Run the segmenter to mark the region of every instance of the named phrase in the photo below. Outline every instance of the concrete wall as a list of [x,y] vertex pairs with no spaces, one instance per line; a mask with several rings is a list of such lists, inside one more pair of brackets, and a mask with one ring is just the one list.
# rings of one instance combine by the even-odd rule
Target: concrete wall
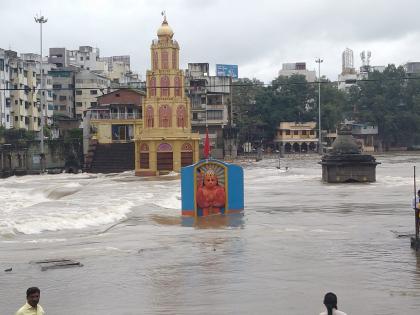
[[[37,174],[41,172],[42,166],[42,161],[40,153],[40,146],[39,141],[29,141],[10,144],[4,144],[0,145],[0,177],[5,177],[14,175]],[[82,147],[82,145],[76,142],[72,144],[65,143],[61,140],[49,140],[44,142],[45,164],[46,171],[51,172],[60,172],[70,165],[80,166],[81,160],[80,162]]]

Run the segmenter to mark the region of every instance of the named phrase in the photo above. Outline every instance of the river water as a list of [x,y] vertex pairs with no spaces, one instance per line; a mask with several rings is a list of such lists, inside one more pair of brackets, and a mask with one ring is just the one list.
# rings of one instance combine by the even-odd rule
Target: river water
[[[221,219],[207,219],[193,224],[180,220],[180,180],[171,175],[160,181],[137,178],[131,172],[107,175],[85,174],[68,174],[15,177],[0,180],[0,315],[13,314],[25,301],[25,288],[35,285],[41,287],[41,303],[48,314],[72,315],[114,314],[318,314],[323,310],[322,299],[327,290],[335,292],[339,298],[339,308],[351,315],[420,314],[420,256],[410,249],[408,234],[414,231],[414,215],[410,206],[413,193],[413,165],[419,162],[418,155],[378,155],[377,182],[369,184],[326,184],[321,182],[321,171],[317,156],[300,156],[284,158],[281,165],[290,167],[288,171],[278,170],[276,159],[245,163],[245,214],[228,221]],[[65,258],[81,261],[83,267],[42,271],[34,260]],[[2,271],[12,266],[12,272]]]

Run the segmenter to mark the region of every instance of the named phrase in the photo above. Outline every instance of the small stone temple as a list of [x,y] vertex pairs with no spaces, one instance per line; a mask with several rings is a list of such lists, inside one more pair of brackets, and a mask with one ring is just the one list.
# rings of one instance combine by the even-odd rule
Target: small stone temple
[[333,183],[366,182],[376,182],[376,165],[379,164],[372,155],[362,154],[358,146],[352,137],[351,126],[347,125],[342,125],[337,132],[337,137],[332,146],[332,150],[327,154],[323,156],[320,163],[322,166],[322,178],[324,182]]

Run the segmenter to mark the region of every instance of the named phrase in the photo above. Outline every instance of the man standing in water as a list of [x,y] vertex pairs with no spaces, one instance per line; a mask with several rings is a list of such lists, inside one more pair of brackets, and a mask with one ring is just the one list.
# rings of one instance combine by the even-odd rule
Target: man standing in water
[[27,303],[18,310],[15,315],[44,315],[45,313],[42,307],[37,303],[39,303],[40,295],[40,289],[36,287],[31,287],[26,290]]
[[420,189],[419,191],[418,189],[417,196],[413,198],[412,205],[413,209],[417,209],[416,208],[418,209],[418,205],[420,201]]

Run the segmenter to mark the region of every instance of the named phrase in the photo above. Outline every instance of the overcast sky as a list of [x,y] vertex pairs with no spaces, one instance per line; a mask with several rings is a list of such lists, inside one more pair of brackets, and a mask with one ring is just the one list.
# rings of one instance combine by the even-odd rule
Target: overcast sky
[[212,75],[215,71],[215,63],[238,64],[240,77],[257,78],[268,83],[276,77],[283,62],[306,62],[307,68],[312,70],[316,68],[315,58],[320,57],[324,60],[320,73],[335,81],[341,69],[341,53],[347,47],[354,51],[355,66],[359,67],[361,63],[359,55],[362,50],[372,51],[371,65],[403,64],[408,61],[420,61],[420,0],[414,0],[245,0],[35,0],[24,0],[18,1],[0,0],[0,48],[15,50],[20,53],[27,52],[39,53],[39,26],[34,21],[33,16],[41,11],[49,20],[44,26],[44,55],[48,54],[48,47],[64,47],[74,49],[86,45],[100,48],[101,56],[130,55],[132,68],[144,77],[145,71],[150,68],[150,45],[162,21],[161,11],[166,10],[168,21],[181,48],[180,65],[185,69],[189,62],[209,62]]

